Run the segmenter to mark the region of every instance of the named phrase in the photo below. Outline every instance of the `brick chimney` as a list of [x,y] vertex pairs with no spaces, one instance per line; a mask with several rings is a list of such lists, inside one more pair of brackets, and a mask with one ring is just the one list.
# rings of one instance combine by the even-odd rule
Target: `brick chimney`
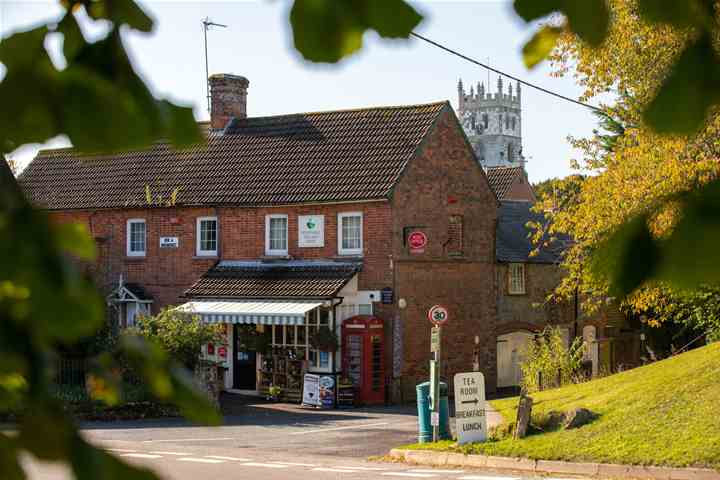
[[233,117],[238,118],[245,118],[247,115],[247,89],[249,85],[248,79],[242,76],[227,74],[214,74],[209,77],[211,104],[211,128],[218,129],[224,128]]

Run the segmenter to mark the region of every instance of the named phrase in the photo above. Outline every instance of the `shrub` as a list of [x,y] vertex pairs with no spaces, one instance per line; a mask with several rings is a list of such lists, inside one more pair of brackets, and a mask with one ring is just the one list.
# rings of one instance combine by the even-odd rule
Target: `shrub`
[[140,335],[160,345],[169,355],[193,372],[200,362],[202,347],[208,343],[219,343],[222,339],[221,333],[222,329],[220,325],[209,324],[202,322],[198,316],[188,314],[169,308],[165,308],[156,316],[141,316],[136,322],[136,326],[126,330],[125,335]]
[[540,335],[536,337],[534,341],[529,343],[525,360],[521,364],[522,377],[521,386],[529,393],[549,388],[555,388],[566,384],[575,382],[581,377],[579,373],[582,365],[584,349],[582,339],[576,338],[569,347],[565,347],[565,342],[559,328],[554,327],[546,327]]

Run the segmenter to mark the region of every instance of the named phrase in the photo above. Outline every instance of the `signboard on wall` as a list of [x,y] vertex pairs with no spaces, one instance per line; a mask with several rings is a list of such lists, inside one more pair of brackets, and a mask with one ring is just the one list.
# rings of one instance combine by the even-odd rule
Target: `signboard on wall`
[[179,238],[177,237],[160,237],[160,248],[178,248],[179,246]]
[[478,371],[468,373],[459,373],[455,375],[454,380],[456,420],[456,430],[459,444],[485,441],[487,437],[487,427],[485,411],[485,394],[484,375]]
[[320,376],[313,374],[305,374],[303,388],[303,399],[302,403],[306,405],[317,406],[321,406],[320,389]]
[[394,300],[393,299],[393,289],[389,287],[386,287],[381,290],[381,300],[382,304],[392,304]]
[[306,215],[298,217],[298,229],[299,227],[298,244],[299,247],[324,247],[324,215]]
[[420,254],[425,252],[425,248],[427,244],[427,237],[425,233],[421,231],[417,230],[412,232],[408,236],[408,241],[409,249],[410,253],[415,254]]

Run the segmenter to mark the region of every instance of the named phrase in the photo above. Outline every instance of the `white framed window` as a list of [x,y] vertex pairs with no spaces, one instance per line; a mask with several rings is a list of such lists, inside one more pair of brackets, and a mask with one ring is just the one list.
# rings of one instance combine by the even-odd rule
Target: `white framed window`
[[196,240],[196,256],[217,256],[218,252],[218,233],[219,235],[218,221],[217,217],[197,217]]
[[522,263],[510,263],[508,267],[508,293],[512,295],[526,294],[525,281],[525,265]]
[[319,307],[306,313],[306,320],[304,324],[295,326],[277,325],[272,326],[271,347],[293,348],[300,359],[307,360],[309,368],[313,371],[331,371],[330,359],[331,355],[329,352],[322,352],[318,350],[314,350],[310,344],[310,339],[315,335],[319,328],[325,327],[329,328],[330,324],[330,309]]
[[145,219],[129,219],[127,222],[127,226],[126,230],[127,234],[127,255],[137,257],[146,256],[146,224]]
[[341,255],[362,255],[363,251],[363,218],[362,213],[357,212],[338,213],[338,253]]
[[265,255],[288,255],[288,216],[285,214],[272,214],[266,216],[265,235]]

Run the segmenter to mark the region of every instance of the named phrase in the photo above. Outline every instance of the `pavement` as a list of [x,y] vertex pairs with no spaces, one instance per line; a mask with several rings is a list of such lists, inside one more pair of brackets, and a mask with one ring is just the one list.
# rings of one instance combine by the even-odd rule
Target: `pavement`
[[[400,478],[471,480],[517,480],[537,477],[533,475],[507,475],[487,469],[422,467],[395,462],[367,461],[369,456],[386,455],[391,448],[416,441],[417,424],[415,407],[378,407],[343,410],[306,410],[294,405],[262,403],[236,397],[226,397],[224,401],[225,425],[218,427],[194,426],[180,419],[85,423],[81,425],[81,433],[90,441],[127,461],[151,468],[168,480],[256,480],[338,479],[359,480]],[[73,477],[61,466],[44,464],[27,457],[24,462],[31,480],[68,480]]]

